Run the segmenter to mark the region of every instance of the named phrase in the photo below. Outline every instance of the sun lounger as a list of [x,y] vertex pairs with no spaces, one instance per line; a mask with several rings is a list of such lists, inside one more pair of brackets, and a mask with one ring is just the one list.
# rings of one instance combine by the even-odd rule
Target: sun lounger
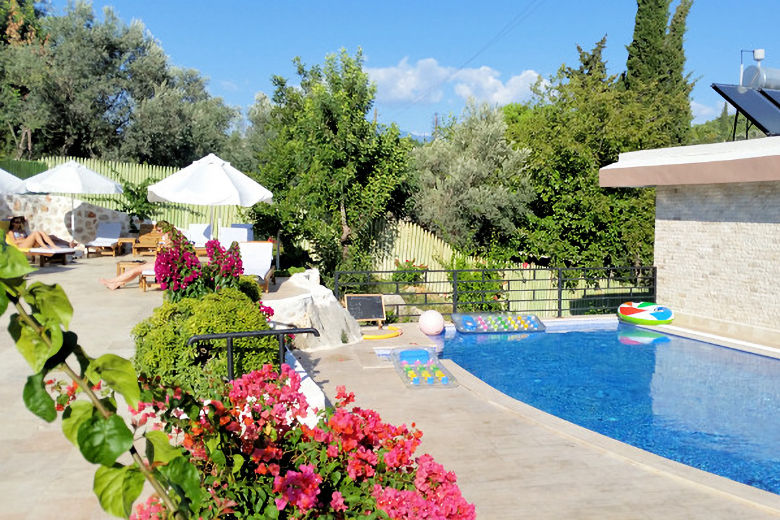
[[187,230],[183,231],[183,233],[187,239],[191,242],[195,251],[198,256],[205,256],[207,253],[206,248],[206,243],[211,240],[212,234],[211,224],[195,223],[191,223]]
[[194,223],[190,223],[185,235],[193,244],[194,248],[205,248],[206,243],[211,239],[212,232],[210,224]]
[[132,246],[133,256],[144,255],[156,255],[157,251],[158,251],[163,234],[161,231],[155,229],[154,227],[150,228],[143,226],[138,238]]
[[220,227],[219,232],[218,239],[221,245],[226,249],[234,242],[247,242],[251,241],[250,230],[245,228],[237,228],[230,226],[232,227]]
[[106,255],[116,256],[119,249],[119,237],[122,226],[120,222],[100,222],[98,226],[97,235],[95,239],[85,244],[87,257],[89,257],[90,253],[98,255]]
[[47,263],[60,262],[65,266],[75,253],[77,251],[72,248],[18,248],[34,263],[38,263],[39,267],[44,267]]
[[240,242],[239,245],[243,268],[245,275],[253,275],[258,277],[260,284],[264,287],[264,291],[268,293],[269,283],[273,280],[275,269],[273,265],[273,242],[252,241],[250,242]]
[[140,289],[144,292],[151,288],[160,288],[160,284],[156,282],[155,272],[154,269],[149,269],[142,272],[139,278],[139,285]]
[[229,227],[234,228],[243,229],[247,230],[247,237],[245,241],[254,241],[254,229],[253,224],[241,223],[234,223]]

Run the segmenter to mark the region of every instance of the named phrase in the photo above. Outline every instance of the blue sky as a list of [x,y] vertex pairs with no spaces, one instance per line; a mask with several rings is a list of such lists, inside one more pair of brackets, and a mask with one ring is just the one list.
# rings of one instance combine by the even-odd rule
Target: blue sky
[[[377,107],[380,123],[396,122],[402,130],[423,135],[431,132],[434,116],[460,115],[468,96],[497,105],[529,99],[529,88],[538,76],[549,77],[564,63],[574,65],[577,61],[577,44],[588,50],[605,34],[608,38],[605,54],[611,74],[624,71],[627,45],[631,42],[636,5],[632,0],[610,0],[406,1],[263,2],[254,0],[96,0],[92,3],[97,12],[110,5],[123,21],[140,20],[160,43],[173,65],[197,69],[209,80],[209,92],[246,111],[259,91],[271,95],[271,75],[279,75],[297,82],[291,59],[299,55],[307,65],[322,64],[326,55],[345,47],[351,55],[360,47],[365,57],[364,66],[377,85]],[[714,82],[737,83],[739,74],[740,49],[766,48],[765,66],[780,68],[780,32],[776,27],[780,14],[780,3],[775,0],[696,0],[689,16],[686,43],[687,69],[697,81],[691,100],[696,123],[711,119],[720,112],[723,101],[709,86]],[[57,14],[62,14],[67,0],[52,1]],[[745,65],[753,64],[751,55],[745,54]]]

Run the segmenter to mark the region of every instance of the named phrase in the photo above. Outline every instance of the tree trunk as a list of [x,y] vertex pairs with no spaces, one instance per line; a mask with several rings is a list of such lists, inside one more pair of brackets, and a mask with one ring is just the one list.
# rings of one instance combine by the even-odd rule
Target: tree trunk
[[343,201],[340,204],[340,212],[341,218],[342,234],[340,238],[340,242],[342,246],[342,260],[346,260],[348,253],[348,248],[350,241],[352,231],[347,223],[347,219],[345,207]]

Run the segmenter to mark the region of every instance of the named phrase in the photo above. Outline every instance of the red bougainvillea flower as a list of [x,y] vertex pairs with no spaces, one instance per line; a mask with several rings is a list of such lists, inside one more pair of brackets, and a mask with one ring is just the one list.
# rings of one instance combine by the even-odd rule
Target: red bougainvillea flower
[[314,507],[317,502],[317,496],[320,492],[319,484],[322,482],[322,478],[315,471],[313,465],[305,465],[303,464],[299,466],[299,472],[290,470],[283,477],[279,476],[275,477],[273,487],[274,493],[281,493],[281,498],[275,498],[275,504],[280,511],[284,509],[288,503],[296,507],[305,512]]

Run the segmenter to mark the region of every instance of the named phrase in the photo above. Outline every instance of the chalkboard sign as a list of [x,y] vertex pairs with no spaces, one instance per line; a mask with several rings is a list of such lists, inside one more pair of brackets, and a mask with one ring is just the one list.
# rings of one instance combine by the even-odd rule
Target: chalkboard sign
[[385,319],[385,315],[382,294],[347,294],[345,297],[346,307],[349,313],[358,321],[376,321],[380,322]]

